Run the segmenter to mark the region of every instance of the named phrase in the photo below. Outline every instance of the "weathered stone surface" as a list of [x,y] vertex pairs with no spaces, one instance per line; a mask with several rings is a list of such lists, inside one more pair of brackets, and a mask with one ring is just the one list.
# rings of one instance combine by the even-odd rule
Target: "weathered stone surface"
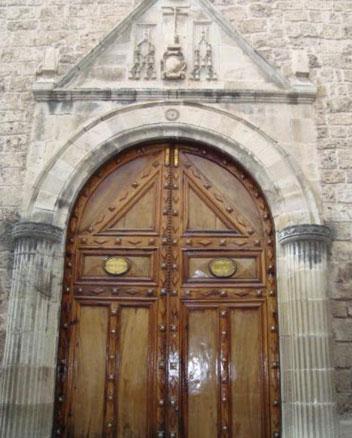
[[333,327],[336,340],[339,341],[352,342],[352,319],[335,319],[333,322]]
[[340,413],[342,417],[347,417],[347,419],[352,408],[352,397],[350,393],[351,392],[345,392],[341,393],[337,393],[337,405]]
[[341,301],[333,300],[330,306],[333,317],[340,318],[346,318],[347,316],[348,309],[347,304],[345,301]]
[[352,435],[352,421],[346,420],[342,420],[340,424],[340,438],[350,438]]
[[[341,342],[337,342],[339,343],[335,343],[334,354],[335,360],[335,364],[337,368],[349,369],[351,368],[350,363],[350,359],[352,355],[352,345],[349,343]],[[349,384],[349,382],[346,382],[347,387]]]

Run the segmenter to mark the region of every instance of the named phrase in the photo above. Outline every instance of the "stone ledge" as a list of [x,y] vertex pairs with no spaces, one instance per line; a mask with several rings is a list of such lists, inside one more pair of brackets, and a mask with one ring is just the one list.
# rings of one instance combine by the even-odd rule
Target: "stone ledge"
[[282,245],[295,241],[321,241],[330,242],[332,238],[332,234],[330,228],[326,226],[322,225],[308,224],[302,224],[300,225],[290,226],[279,232],[279,240]]
[[316,98],[316,93],[315,89],[311,89],[303,91],[291,89],[286,91],[244,90],[220,89],[159,89],[155,88],[137,89],[133,88],[107,89],[96,88],[76,89],[51,88],[42,84],[35,84],[33,91],[36,101],[40,102],[55,101],[119,101],[126,104],[131,103],[155,100],[181,100],[212,103],[273,103],[296,104],[310,104],[314,102]]
[[14,227],[12,231],[12,239],[17,240],[23,238],[32,238],[40,240],[45,240],[53,242],[60,242],[63,236],[63,230],[57,227],[50,224],[45,223],[31,222],[18,222]]

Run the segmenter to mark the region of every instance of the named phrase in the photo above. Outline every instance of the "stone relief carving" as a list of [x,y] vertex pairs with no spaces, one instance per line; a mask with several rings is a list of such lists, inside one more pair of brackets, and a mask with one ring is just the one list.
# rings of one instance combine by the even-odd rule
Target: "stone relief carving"
[[161,69],[162,79],[171,80],[180,80],[185,79],[186,75],[187,65],[181,44],[180,43],[180,38],[178,34],[178,17],[181,15],[188,15],[185,9],[189,9],[189,6],[167,6],[163,8],[165,14],[163,15],[172,14],[174,18],[174,40],[173,44],[169,44],[166,51],[164,52],[163,57],[161,61]]
[[[140,36],[136,38],[137,42],[134,49],[133,58],[133,64],[129,72],[129,79],[134,80],[154,80],[157,78],[156,65],[156,58],[160,56],[161,75],[161,79],[166,80],[185,80],[188,66],[185,50],[182,44],[182,37],[185,37],[185,32],[188,26],[187,20],[181,20],[182,17],[188,17],[189,5],[162,6],[162,13],[163,17],[171,16],[164,30],[164,36],[169,40],[165,50],[162,54],[156,48],[154,41],[156,37],[152,33],[157,24],[139,24],[134,30]],[[194,29],[194,35],[193,48],[188,47],[188,50],[193,51],[193,66],[192,70],[189,74],[190,79],[197,81],[204,79],[215,82],[218,78],[214,65],[214,55],[213,46],[210,40],[210,34],[211,22],[202,20],[193,23]]]
[[178,39],[175,39],[175,45],[169,45],[166,51],[163,56],[161,63],[161,70],[163,79],[172,80],[179,80],[185,79],[186,75],[187,65],[181,47],[178,43]]
[[144,34],[143,38],[136,46],[134,52],[134,58],[133,65],[131,69],[129,78],[133,80],[140,80],[144,73],[143,79],[148,80],[152,80],[156,79],[155,58],[155,47],[151,40],[151,26],[145,25],[144,28]]
[[171,121],[175,121],[179,119],[180,115],[179,111],[177,109],[171,108],[172,109],[168,109],[165,113],[165,116],[167,120]]
[[205,77],[209,81],[217,80],[217,75],[214,68],[213,61],[213,49],[211,44],[209,41],[209,25],[208,25],[202,29],[200,38],[194,50],[193,69],[191,73],[191,78],[197,81],[201,80],[201,76],[204,71]]

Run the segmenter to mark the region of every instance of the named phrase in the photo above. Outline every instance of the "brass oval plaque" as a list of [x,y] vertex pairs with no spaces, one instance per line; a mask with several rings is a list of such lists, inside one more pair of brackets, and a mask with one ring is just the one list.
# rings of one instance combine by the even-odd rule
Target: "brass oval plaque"
[[110,257],[105,261],[104,265],[104,269],[108,274],[118,276],[122,275],[128,272],[130,268],[130,264],[129,260],[123,257]]
[[229,278],[233,276],[236,272],[237,270],[237,265],[235,261],[229,258],[216,258],[218,259],[214,259],[209,262],[209,270],[212,275],[218,278]]

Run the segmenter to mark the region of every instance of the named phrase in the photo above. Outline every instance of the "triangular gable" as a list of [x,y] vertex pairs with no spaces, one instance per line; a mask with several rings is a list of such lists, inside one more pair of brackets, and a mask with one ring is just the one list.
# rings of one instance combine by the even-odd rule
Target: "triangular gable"
[[[97,89],[122,89],[171,88],[254,90],[272,91],[290,89],[289,83],[281,74],[257,53],[225,20],[208,0],[145,0],[134,10],[97,46],[62,78],[53,88],[62,90]],[[174,8],[178,8],[176,19]]]

